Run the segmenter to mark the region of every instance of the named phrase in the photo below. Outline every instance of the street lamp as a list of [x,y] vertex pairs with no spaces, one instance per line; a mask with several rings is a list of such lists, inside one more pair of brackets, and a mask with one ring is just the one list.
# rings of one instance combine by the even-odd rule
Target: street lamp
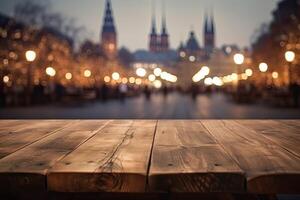
[[162,71],[162,69],[160,68],[155,68],[154,71],[153,71],[155,76],[159,77],[161,75]]
[[73,76],[72,77],[72,73],[69,72],[65,74],[65,78],[68,80],[71,80]]
[[116,81],[120,79],[120,74],[118,72],[114,72],[112,75],[112,79]]
[[190,62],[195,62],[196,61],[196,57],[194,56],[190,56],[189,59]]
[[263,74],[264,78],[264,82],[266,83],[264,83],[266,86],[267,82],[267,76],[266,72],[268,71],[268,65],[265,63],[261,63],[260,62],[259,67],[260,72],[265,73]]
[[46,74],[51,77],[54,77],[56,74],[56,70],[52,67],[47,67],[46,70]]
[[234,60],[235,64],[240,65],[242,65],[243,64],[245,59],[243,54],[238,53],[234,55]]
[[155,80],[153,83],[154,87],[157,89],[161,88],[162,86],[162,82],[159,80]]
[[36,55],[35,51],[31,50],[27,50],[29,51],[26,51],[25,55],[26,59],[28,62],[32,62],[36,59]]
[[251,77],[253,74],[253,70],[251,69],[246,69],[245,74],[249,77]]
[[285,58],[287,62],[293,62],[295,58],[295,53],[292,51],[287,51],[285,54]]
[[259,70],[263,73],[267,72],[268,68],[268,65],[265,63],[260,63],[259,66]]
[[10,79],[9,80],[9,76],[4,76],[3,78],[3,82],[6,83],[8,83]]
[[279,75],[278,72],[273,72],[272,75],[273,80],[274,79],[278,79]]
[[210,74],[210,68],[207,66],[203,66],[201,69],[201,70],[204,76],[205,75],[206,76]]
[[36,52],[32,50],[29,50],[25,52],[25,56],[28,63],[27,72],[27,93],[26,98],[27,104],[30,104],[31,100],[32,84],[32,63],[36,58]]
[[106,76],[105,75],[104,80],[105,83],[109,83],[111,80],[112,79],[108,76]]
[[292,80],[292,64],[295,59],[295,53],[292,51],[287,51],[285,54],[285,58],[288,63],[288,70],[289,84],[291,84]]
[[154,74],[150,74],[148,77],[149,81],[153,82],[154,81],[156,80],[156,76]]
[[[237,74],[240,74],[240,69],[242,65],[244,62],[245,58],[243,54],[239,53],[235,54],[233,58],[235,63],[237,67],[236,70]],[[239,85],[239,81],[237,78],[237,90],[238,92]]]
[[135,82],[135,78],[134,77],[130,77],[129,79],[129,83],[134,84]]
[[85,70],[84,73],[84,77],[88,78],[91,77],[92,74],[90,70]]
[[145,77],[145,76],[147,73],[145,69],[143,68],[138,68],[136,71],[137,76],[141,77]]

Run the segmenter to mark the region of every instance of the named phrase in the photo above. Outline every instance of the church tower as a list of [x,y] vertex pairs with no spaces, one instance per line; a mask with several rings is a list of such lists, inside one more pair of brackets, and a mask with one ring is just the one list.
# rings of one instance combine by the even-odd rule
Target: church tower
[[204,48],[207,54],[213,53],[212,52],[215,47],[215,29],[214,18],[212,14],[209,20],[207,14],[205,14],[204,31]]
[[114,59],[117,55],[117,36],[116,29],[114,24],[114,20],[112,11],[111,2],[110,0],[106,0],[106,6],[105,11],[104,20],[102,28],[101,39],[101,46],[104,52],[109,59]]
[[157,34],[156,29],[155,17],[153,15],[152,22],[152,26],[150,35],[149,50],[151,52],[155,53],[159,51],[159,38]]
[[149,38],[150,39],[149,44],[149,51],[153,53],[155,53],[159,51],[159,44],[160,42],[159,37],[157,33],[156,27],[155,10],[155,4],[153,0],[152,5],[152,20],[151,25],[152,23],[151,32]]
[[165,9],[165,4],[163,0],[163,4],[162,8],[163,12],[162,17],[162,30],[160,40],[160,50],[161,52],[165,52],[169,50],[169,36],[167,32],[166,18]]

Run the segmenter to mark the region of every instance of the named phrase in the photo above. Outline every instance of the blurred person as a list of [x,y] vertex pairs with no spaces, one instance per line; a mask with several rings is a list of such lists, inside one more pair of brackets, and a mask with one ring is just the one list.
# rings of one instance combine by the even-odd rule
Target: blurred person
[[44,91],[44,87],[39,81],[39,84],[35,85],[34,84],[33,93],[33,102],[39,104],[43,102]]
[[55,82],[55,97],[56,101],[61,101],[62,97],[63,97],[65,92],[65,88],[64,87],[61,83],[57,82],[56,84]]
[[169,92],[168,87],[166,86],[164,86],[162,90],[163,92],[163,96],[166,97],[167,97],[167,96]]
[[5,106],[6,98],[6,94],[4,90],[4,84],[1,83],[0,86],[0,107]]
[[150,88],[146,85],[144,88],[144,94],[147,100],[150,100],[151,96],[151,92]]
[[294,107],[298,107],[299,105],[299,100],[300,86],[297,82],[293,82],[290,86],[290,90],[293,100],[293,105]]
[[197,98],[198,92],[198,86],[194,84],[192,84],[191,89],[191,93],[193,101],[194,100]]
[[121,101],[125,101],[124,100],[127,94],[128,90],[128,89],[127,85],[122,83],[122,84],[119,85],[119,89],[120,99]]
[[12,89],[13,97],[13,104],[16,105],[20,105],[25,102],[23,102],[23,101],[25,93],[24,86],[20,84],[14,84]]
[[103,101],[107,101],[109,93],[109,86],[108,88],[107,84],[104,83],[101,87],[100,92],[101,100]]

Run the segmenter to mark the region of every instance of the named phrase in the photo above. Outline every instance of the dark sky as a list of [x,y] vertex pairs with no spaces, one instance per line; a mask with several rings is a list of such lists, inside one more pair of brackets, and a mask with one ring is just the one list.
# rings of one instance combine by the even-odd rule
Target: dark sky
[[[213,8],[217,30],[217,45],[228,44],[237,44],[241,46],[245,46],[249,45],[251,37],[255,31],[262,23],[271,21],[271,13],[276,7],[278,0],[166,0],[166,8],[168,31],[171,38],[171,47],[177,48],[181,40],[186,40],[190,30],[193,29],[196,33],[201,45],[203,44],[202,38],[203,22],[203,18],[205,10],[210,10]],[[120,46],[126,46],[132,50],[143,48],[147,48],[148,40],[148,35],[150,30],[151,10],[151,0],[112,0],[114,14],[118,32],[118,38]],[[76,19],[78,25],[83,25],[92,34],[89,34],[92,40],[99,41],[100,26],[102,25],[102,18],[104,10],[105,0],[51,0],[52,4],[52,10],[63,13],[65,16]],[[23,0],[0,0],[0,12],[10,14],[12,14],[14,5]],[[160,30],[161,12],[161,0],[156,0],[156,6],[158,30]]]

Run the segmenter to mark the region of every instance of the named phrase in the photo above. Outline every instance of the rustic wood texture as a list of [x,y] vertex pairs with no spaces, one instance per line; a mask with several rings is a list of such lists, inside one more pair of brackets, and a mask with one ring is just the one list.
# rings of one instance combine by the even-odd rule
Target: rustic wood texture
[[243,121],[239,121],[239,123],[249,128],[254,130],[262,135],[262,136],[267,138],[273,142],[279,145],[283,148],[292,153],[300,158],[300,129],[283,124],[282,123],[271,120],[262,121],[256,120],[241,120]]
[[99,132],[92,138],[56,164],[48,173],[48,188],[50,191],[63,192],[145,192],[147,176],[147,173],[156,124],[156,121],[115,121]]
[[0,135],[5,135],[9,134],[9,133],[17,130],[21,130],[26,127],[39,121],[37,120],[0,120]]
[[[153,195],[161,199],[175,199],[180,195],[185,199],[190,193],[193,200],[217,192],[223,198],[229,193],[274,194],[300,194],[300,120],[176,120],[79,120],[0,120],[0,194],[11,194],[22,199],[24,193],[39,195],[38,199],[45,199],[50,193],[63,194],[72,200],[74,196],[68,196],[69,193],[82,195],[87,194],[97,194],[104,198],[113,194],[124,196],[123,194],[133,194],[133,197],[143,196],[152,199]],[[228,196],[238,200],[239,197]]]
[[279,122],[283,124],[287,125],[296,129],[299,131],[300,127],[300,120],[277,120],[277,122]]
[[51,167],[60,159],[68,153],[69,153],[83,142],[91,137],[99,131],[108,121],[80,121],[71,125],[32,144],[24,148],[5,157],[0,160],[0,191],[7,190],[13,191],[22,190],[46,190],[46,172]]
[[221,192],[225,191],[230,192],[242,192],[244,189],[244,178],[243,173],[235,162],[227,154],[202,125],[197,121],[159,121],[155,138],[153,149],[152,158],[149,176],[149,186],[151,191],[162,192]]
[[12,131],[12,130],[5,133],[1,133],[0,136],[0,159],[34,142],[39,140],[40,139],[56,132],[64,128],[70,124],[74,121],[52,120],[44,120],[42,121],[37,121],[33,123],[27,123],[21,128],[19,127]]
[[[298,184],[300,179],[300,162],[299,158],[272,140],[266,137],[262,134],[254,130],[240,124],[246,122],[222,121],[210,120],[212,121],[202,121],[202,123],[237,163],[245,173],[247,178],[247,191],[254,193],[300,193],[300,184]],[[286,134],[283,131],[282,134]]]

